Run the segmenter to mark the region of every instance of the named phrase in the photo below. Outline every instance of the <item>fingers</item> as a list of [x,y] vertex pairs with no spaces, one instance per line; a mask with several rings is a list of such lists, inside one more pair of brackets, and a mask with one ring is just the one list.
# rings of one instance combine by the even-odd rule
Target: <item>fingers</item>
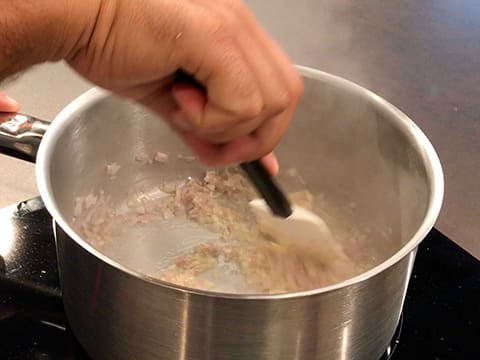
[[[201,130],[193,130],[187,127],[181,128],[184,132],[183,136],[189,146],[199,155],[200,159],[210,165],[225,165],[258,159],[272,151],[283,135],[286,131],[295,110],[296,103],[295,103],[282,113],[258,124],[254,124],[255,131],[248,130],[244,131],[243,127],[248,128],[253,122],[239,123],[222,132],[210,132],[207,137]],[[175,99],[180,103],[180,108],[196,109],[201,108],[206,100],[203,94],[195,89],[184,88],[184,93],[174,95]],[[177,111],[173,118],[182,123],[187,122],[182,111]]]
[[126,89],[120,89],[115,92],[121,96],[125,96],[135,100],[162,116],[166,120],[171,120],[171,114],[178,111],[178,105],[173,96],[171,90],[173,83],[173,77],[168,77],[163,79],[149,83],[129,87]]
[[264,119],[261,117],[254,118],[248,121],[241,121],[233,122],[230,126],[226,126],[219,118],[218,126],[214,127],[196,126],[189,120],[193,117],[202,112],[207,102],[206,96],[204,92],[190,85],[184,84],[180,84],[172,86],[172,94],[176,101],[179,107],[179,111],[171,115],[171,120],[181,128],[187,130],[194,132],[198,136],[217,144],[225,143],[239,137],[250,134],[260,126]]
[[[209,153],[219,164],[228,161],[247,161],[262,157],[272,151],[287,129],[303,88],[301,79],[288,58],[260,27],[246,7],[238,0],[228,0],[213,3],[205,0],[197,0],[203,7],[205,15],[199,17],[204,23],[203,31],[198,32],[204,37],[197,44],[198,52],[189,55],[185,69],[204,85],[207,92],[204,100],[199,93],[188,87],[180,86],[172,88],[172,93],[180,109],[175,115],[178,122],[189,124],[192,135],[215,144],[223,144],[214,147],[215,151]],[[189,48],[189,38],[185,36],[184,49]]]
[[279,164],[277,159],[274,153],[269,153],[261,159],[261,160],[263,164],[272,176],[276,176],[278,174],[279,170]]
[[[251,30],[266,55],[265,56],[270,58],[276,64],[278,75],[283,77],[287,83],[286,90],[290,92],[289,94],[291,98],[299,98],[303,92],[303,82],[298,72],[293,69],[292,63],[288,56],[255,19],[248,8],[245,7],[245,18],[248,26]],[[238,0],[230,0],[229,1],[235,2]]]
[[293,65],[287,56],[266,32],[261,27],[248,7],[241,0],[223,0],[217,4],[207,0],[196,0],[204,3],[217,13],[221,14],[225,19],[226,22],[232,24],[232,27],[238,27],[240,31],[237,32],[238,42],[245,56],[250,63],[257,79],[261,86],[266,109],[271,109],[270,116],[274,115],[285,109],[289,102],[289,98],[301,93],[302,87],[302,82],[297,72],[293,69]]
[[[226,165],[237,164],[243,161],[237,161],[233,162],[228,160],[223,163],[221,162],[224,157],[224,153],[229,153],[225,151],[225,145],[213,144],[189,133],[179,132],[180,136],[183,140],[191,149],[195,153],[196,153],[200,161],[210,166],[217,165]],[[279,171],[279,166],[277,158],[273,153],[269,153],[261,159],[262,162],[272,176],[276,176]]]
[[[272,151],[287,129],[302,90],[302,84],[299,76],[288,58],[259,25],[247,7],[239,0],[166,0],[162,1],[119,2],[115,14],[102,19],[112,26],[98,27],[88,51],[78,53],[74,66],[79,72],[98,84],[122,95],[135,99],[166,118],[181,135],[185,142],[208,164],[223,165],[262,158]],[[178,70],[182,70],[194,76],[204,89],[200,90],[184,84],[174,85],[170,75]],[[265,161],[275,172],[275,164],[269,155]]]
[[263,110],[263,100],[259,85],[249,63],[242,52],[235,33],[237,29],[233,29],[222,20],[214,16],[210,10],[204,16],[199,15],[194,27],[197,28],[199,38],[195,36],[183,36],[183,48],[186,49],[180,61],[186,71],[194,75],[196,79],[206,87],[208,100],[200,114],[189,114],[195,127],[209,128],[227,127],[237,122],[243,117],[249,118],[258,116]]
[[0,112],[17,112],[20,108],[20,104],[6,95],[5,93],[0,92]]

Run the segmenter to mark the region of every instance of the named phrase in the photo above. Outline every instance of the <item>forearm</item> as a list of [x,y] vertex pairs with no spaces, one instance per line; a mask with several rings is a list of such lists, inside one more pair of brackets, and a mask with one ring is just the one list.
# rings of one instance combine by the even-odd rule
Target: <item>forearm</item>
[[57,61],[71,56],[82,47],[86,46],[95,25],[95,20],[100,8],[101,0],[0,0],[0,81],[13,74],[35,64],[50,61]]

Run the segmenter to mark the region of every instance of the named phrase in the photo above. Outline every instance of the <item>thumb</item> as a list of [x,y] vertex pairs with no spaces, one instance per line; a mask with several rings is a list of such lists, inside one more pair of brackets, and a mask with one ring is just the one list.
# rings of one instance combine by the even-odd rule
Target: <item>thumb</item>
[[198,124],[193,119],[198,119],[202,116],[207,100],[204,91],[193,85],[184,83],[180,83],[172,86],[172,94],[179,108],[179,111],[172,115],[172,120],[177,127],[187,130]]
[[0,112],[16,112],[18,111],[20,107],[19,103],[12,99],[6,95],[4,93],[0,92]]

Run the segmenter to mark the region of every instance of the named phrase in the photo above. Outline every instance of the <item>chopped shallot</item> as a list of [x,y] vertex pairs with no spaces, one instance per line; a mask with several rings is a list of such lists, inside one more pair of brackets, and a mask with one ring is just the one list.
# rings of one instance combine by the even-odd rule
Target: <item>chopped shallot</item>
[[112,163],[106,165],[106,171],[108,176],[112,179],[114,179],[119,170],[122,167],[115,162]]
[[144,152],[142,152],[135,155],[135,161],[140,163],[143,164],[150,164],[153,162],[151,158]]
[[[112,241],[112,230],[119,224],[126,226],[143,226],[155,221],[163,221],[176,217],[188,219],[219,235],[218,239],[206,241],[186,252],[180,252],[176,258],[153,275],[163,280],[179,285],[201,289],[219,290],[215,281],[206,275],[219,266],[222,270],[226,266],[244,278],[251,292],[272,293],[309,290],[344,280],[357,274],[365,269],[362,258],[369,236],[359,234],[352,230],[342,235],[349,240],[345,249],[349,257],[348,261],[343,263],[323,262],[293,248],[278,244],[260,231],[255,218],[249,210],[248,202],[258,196],[248,181],[239,170],[208,170],[202,178],[191,178],[177,182],[166,181],[159,185],[159,189],[165,196],[153,198],[143,197],[138,194],[131,193],[126,200],[129,210],[125,213],[115,212],[110,200],[102,191],[77,198],[74,205],[75,226],[83,237],[94,246],[101,247]],[[305,191],[290,194],[290,198],[296,203],[311,209],[315,203],[312,194]],[[165,154],[156,152],[155,161],[169,159]],[[143,162],[148,161],[148,157],[137,156],[135,160]]]
[[177,156],[178,159],[183,160],[187,162],[192,162],[196,160],[196,157],[195,156],[179,154]]
[[160,163],[167,163],[169,158],[168,155],[168,154],[159,151],[158,153],[157,151],[154,157],[154,161]]

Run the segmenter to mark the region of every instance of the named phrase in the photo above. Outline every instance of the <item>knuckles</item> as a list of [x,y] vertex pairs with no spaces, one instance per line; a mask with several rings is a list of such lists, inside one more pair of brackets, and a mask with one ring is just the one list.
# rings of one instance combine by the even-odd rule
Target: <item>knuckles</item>
[[271,111],[270,112],[274,114],[278,114],[293,106],[295,106],[302,95],[304,90],[302,78],[293,70],[292,71],[291,79],[288,85],[284,87],[282,91],[277,94],[274,98],[270,100]]
[[254,119],[262,115],[263,112],[265,107],[263,102],[260,96],[252,96],[250,101],[246,102],[242,109],[241,110],[240,117],[247,121],[250,120]]
[[304,83],[302,77],[295,70],[294,73],[292,81],[292,86],[291,95],[296,104],[297,101],[298,103],[298,101],[303,94],[304,90]]
[[212,12],[208,12],[203,15],[202,21],[204,36],[217,43],[222,44],[234,44],[236,35],[235,20],[230,16],[227,18],[221,14]]

